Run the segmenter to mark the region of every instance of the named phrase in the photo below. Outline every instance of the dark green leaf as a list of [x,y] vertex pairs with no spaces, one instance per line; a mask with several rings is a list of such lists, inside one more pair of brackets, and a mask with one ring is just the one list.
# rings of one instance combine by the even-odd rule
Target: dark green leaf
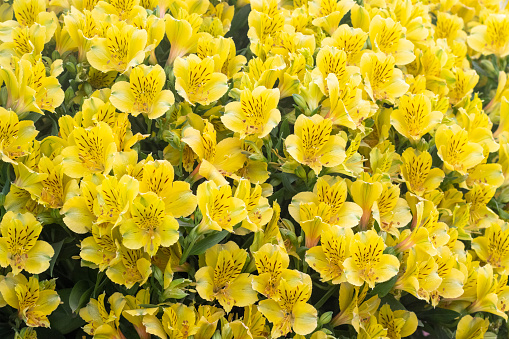
[[203,239],[197,242],[193,247],[189,254],[192,255],[199,255],[205,253],[206,250],[217,244],[223,240],[229,233],[228,231],[224,230],[211,235],[206,235]]
[[54,266],[56,262],[66,238],[63,239],[55,243],[51,244],[54,250],[54,254],[50,262],[50,264],[49,271],[52,278],[53,276],[53,272]]
[[[69,305],[72,312],[76,312],[78,310],[87,302],[83,299],[89,299],[91,293],[93,289],[88,281],[84,280],[80,280],[73,287],[69,296]],[[88,298],[87,296],[88,293]]]
[[385,297],[391,290],[395,284],[397,280],[398,276],[397,275],[387,281],[382,283],[376,284],[374,288],[370,293],[372,295],[378,295],[380,299],[381,298]]

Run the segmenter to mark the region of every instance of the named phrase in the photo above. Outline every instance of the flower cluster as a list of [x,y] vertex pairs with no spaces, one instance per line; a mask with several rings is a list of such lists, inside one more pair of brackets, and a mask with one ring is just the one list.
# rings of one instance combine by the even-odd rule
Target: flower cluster
[[[0,320],[0,328],[20,339],[36,338],[39,333],[118,339],[141,338],[247,339],[290,337],[301,339],[426,337],[468,339],[508,336],[509,286],[509,7],[505,1],[425,0],[16,0],[0,5]],[[50,327],[45,333],[33,328]]]

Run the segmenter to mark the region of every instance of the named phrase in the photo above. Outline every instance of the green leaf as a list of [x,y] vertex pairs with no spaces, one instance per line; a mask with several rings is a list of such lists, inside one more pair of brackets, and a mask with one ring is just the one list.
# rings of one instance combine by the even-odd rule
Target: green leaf
[[54,266],[56,262],[66,238],[63,239],[55,243],[51,244],[54,250],[54,254],[50,262],[49,272],[50,272],[51,277],[53,277],[53,272]]
[[69,296],[69,305],[73,313],[80,309],[80,308],[84,306],[90,297],[91,292],[92,293],[93,289],[90,285],[88,281],[84,280],[80,280],[73,287]]
[[206,250],[217,244],[223,240],[229,233],[228,231],[224,230],[208,236],[207,236],[203,239],[197,242],[193,247],[189,254],[192,255],[199,255],[205,253]]
[[415,312],[418,318],[418,319],[431,321],[432,322],[436,322],[445,324],[449,324],[460,318],[460,313],[455,311],[441,308],[433,308],[430,306],[419,312]]
[[398,276],[397,275],[385,282],[377,284],[370,293],[372,295],[378,295],[380,299],[381,298],[385,297],[392,289],[395,284],[397,280]]

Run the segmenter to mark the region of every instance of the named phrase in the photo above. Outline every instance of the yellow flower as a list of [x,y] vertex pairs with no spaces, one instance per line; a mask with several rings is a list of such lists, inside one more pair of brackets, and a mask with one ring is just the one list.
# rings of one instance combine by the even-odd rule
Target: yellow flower
[[320,274],[321,280],[325,282],[330,281],[334,284],[339,284],[346,281],[346,278],[344,268],[344,260],[350,256],[349,247],[353,239],[353,232],[348,228],[344,229],[337,226],[330,226],[325,228],[321,236],[321,245],[309,249],[306,253],[306,262],[315,270]]
[[177,58],[182,57],[187,54],[196,52],[197,44],[200,38],[208,34],[203,32],[198,32],[204,19],[197,13],[188,13],[185,8],[179,8],[174,16],[168,14],[164,17],[165,25],[166,35],[171,45],[170,52],[167,60],[166,65],[172,65]]
[[371,99],[374,101],[379,100],[386,100],[391,103],[394,103],[396,99],[400,97],[407,92],[409,85],[404,81],[402,71],[396,68],[395,67],[395,58],[391,55],[386,55],[382,53],[367,53],[362,56],[360,64],[361,75],[363,76],[366,91]]
[[494,271],[500,274],[507,274],[509,271],[509,249],[506,245],[506,243],[509,239],[509,230],[500,228],[502,227],[497,223],[492,223],[490,227],[485,230],[485,235],[476,237],[472,242],[472,247],[475,251],[481,260],[488,263],[493,267]]
[[405,254],[406,260],[404,261],[404,270],[402,275],[398,276],[398,280],[396,281],[395,288],[406,291],[410,293],[417,298],[429,302],[431,297],[431,293],[437,290],[442,283],[442,279],[438,274],[438,265],[433,257],[421,251],[411,249]]
[[81,180],[79,194],[66,200],[60,212],[64,216],[63,220],[67,227],[76,233],[82,234],[86,233],[92,229],[92,225],[96,220],[97,218],[94,213],[94,202],[97,198],[97,187],[101,182],[102,179],[96,176],[91,176],[93,177]]
[[379,181],[380,175],[375,175],[371,178],[368,173],[364,172],[357,180],[349,185],[349,191],[355,203],[362,208],[362,214],[359,226],[361,230],[366,230],[368,226],[373,209],[376,211],[376,206],[374,206],[382,193],[383,189],[383,184]]
[[492,265],[488,264],[477,269],[477,278],[475,282],[476,289],[475,300],[468,306],[467,311],[468,313],[485,312],[491,313],[499,316],[507,320],[507,314],[498,308],[497,283],[498,285],[497,279],[498,275],[494,275]]
[[205,254],[205,266],[201,267],[196,273],[196,289],[201,297],[209,301],[217,300],[228,314],[234,306],[244,307],[255,303],[258,299],[257,292],[252,289],[251,284],[252,279],[250,274],[241,272],[247,258],[247,253],[244,249],[239,249],[238,245],[231,241],[223,245],[216,245],[207,250]]
[[330,73],[325,80],[326,80],[329,93],[329,97],[323,101],[322,106],[327,110],[324,117],[332,120],[334,125],[338,125],[347,127],[351,129],[359,129],[364,132],[364,120],[368,118],[376,112],[371,108],[370,101],[363,99],[362,90],[354,82],[343,86],[339,82],[335,74]]
[[29,120],[23,121],[19,121],[18,115],[13,111],[8,111],[0,106],[0,159],[5,162],[15,163],[18,158],[26,155],[29,151],[29,146],[35,138],[38,133],[34,126],[33,121]]
[[367,318],[361,319],[360,326],[358,330],[359,335],[357,337],[358,339],[362,339],[387,338],[388,330],[383,325],[378,323],[377,318],[372,316]]
[[359,28],[353,28],[347,25],[348,24],[343,24],[329,37],[322,40],[322,46],[330,46],[335,47],[346,52],[347,60],[347,64],[352,65],[359,65],[361,57],[363,53],[361,51],[368,37],[368,33]]
[[270,89],[260,86],[253,90],[245,89],[240,92],[240,101],[228,103],[225,107],[225,113],[220,119],[226,127],[235,133],[239,133],[242,140],[249,135],[253,135],[260,138],[264,138],[278,125],[281,120],[281,115],[277,107],[279,99],[279,89]]
[[337,135],[331,135],[332,129],[332,121],[324,118],[319,115],[314,115],[309,118],[302,114],[297,119],[295,123],[295,133],[286,138],[285,143],[288,153],[297,161],[312,168],[314,172],[318,175],[322,169],[323,166],[328,167],[333,167],[342,163],[346,156],[344,151],[345,143],[343,139]]
[[383,189],[381,194],[377,201],[377,212],[375,217],[381,229],[386,232],[393,235],[398,236],[399,234],[398,228],[404,227],[412,220],[412,216],[410,212],[410,209],[406,200],[400,197],[400,190],[399,186],[384,181],[383,185]]
[[262,186],[257,184],[253,187],[251,187],[251,183],[246,179],[241,179],[236,189],[234,197],[241,199],[245,204],[248,214],[242,223],[242,227],[253,232],[257,232],[270,221],[273,211],[269,204],[268,200],[262,194]]
[[292,329],[296,334],[305,335],[309,334],[317,327],[317,310],[311,305],[307,303],[311,295],[312,285],[312,281],[309,275],[303,273],[295,270],[287,270],[281,278],[277,296],[272,299],[260,300],[258,308],[263,314],[273,325],[271,334],[272,338],[278,338],[282,336],[286,336]]
[[117,284],[126,286],[128,289],[133,287],[137,283],[143,285],[152,273],[150,258],[150,256],[142,250],[132,250],[120,245],[119,252],[119,260],[116,260],[114,264],[112,262],[106,271],[107,277],[113,282]]
[[162,339],[173,338],[179,338],[186,339],[193,336],[197,332],[198,328],[196,325],[196,316],[194,307],[178,303],[174,303],[169,307],[164,308],[161,322],[155,315],[147,315],[143,317],[143,325],[147,328],[147,333],[153,334]]
[[309,2],[309,12],[311,16],[315,18],[312,22],[313,25],[320,27],[330,35],[332,35],[338,27],[342,18],[347,14],[350,9],[354,6],[355,2],[354,1],[346,0],[337,1],[335,0],[315,0]]
[[229,323],[229,325],[233,333],[234,338],[244,338],[246,339],[267,337],[269,333],[268,332],[265,318],[256,305],[251,305],[244,308],[244,312],[242,318]]
[[197,308],[198,321],[196,325],[198,327],[197,331],[194,336],[195,339],[210,339],[213,335],[216,330],[219,319],[224,316],[224,311],[220,308],[208,305],[199,305]]
[[316,67],[311,74],[314,81],[320,88],[323,94],[328,94],[328,90],[326,87],[326,79],[330,74],[334,74],[340,86],[342,87],[349,84],[353,86],[357,86],[361,80],[358,66],[351,66],[347,65],[347,56],[346,52],[337,48],[328,46],[324,46],[319,51],[316,57]]
[[428,151],[420,152],[411,148],[409,148],[403,152],[401,159],[403,163],[401,169],[402,178],[405,180],[408,190],[419,196],[423,196],[426,192],[430,192],[437,188],[443,180],[445,176],[444,172],[438,168],[432,168],[432,158]]
[[92,42],[92,38],[101,33],[100,30],[99,24],[96,20],[100,17],[96,16],[90,11],[85,9],[81,12],[72,6],[70,12],[66,15],[64,17],[65,26],[71,39],[72,39],[77,46],[78,50],[78,61],[86,61],[86,53],[90,50]]
[[92,228],[92,236],[83,239],[80,245],[81,250],[80,253],[82,260],[92,264],[99,268],[100,271],[103,271],[111,265],[115,264],[120,258],[118,255],[118,245],[114,238],[107,232],[100,234],[99,227],[95,225]]
[[317,245],[324,230],[328,225],[324,220],[330,220],[331,210],[330,206],[323,202],[318,204],[312,202],[310,203],[301,203],[299,206],[299,215],[301,228],[305,235],[305,245],[307,248],[311,248]]
[[154,315],[158,313],[159,309],[158,307],[144,307],[150,303],[151,296],[149,288],[145,289],[141,289],[134,295],[126,295],[125,297],[126,303],[123,311],[122,312],[122,316],[126,318],[134,327],[141,339],[142,338],[147,338],[148,336],[143,320],[144,316],[150,315]]
[[378,315],[378,321],[381,326],[387,329],[387,336],[391,339],[399,339],[403,337],[407,337],[411,335],[416,331],[418,323],[418,319],[414,312],[410,312],[405,310],[398,310],[392,311],[389,304],[384,304],[380,309]]
[[94,37],[92,41],[92,45],[90,49],[87,53],[87,59],[92,67],[103,72],[116,71],[122,73],[126,72],[135,66],[142,63],[145,57],[147,38],[147,32],[144,30],[140,30],[135,27],[128,24],[123,21],[118,22],[109,26],[104,37]]
[[301,222],[299,204],[312,202],[316,204],[325,203],[330,207],[330,218],[323,221],[329,224],[350,228],[356,226],[359,222],[363,210],[356,204],[351,202],[347,202],[347,186],[345,181],[336,177],[326,176],[319,177],[312,192],[302,192],[295,195],[292,199],[291,205],[288,208],[291,215],[296,221]]
[[143,165],[142,176],[140,183],[140,192],[144,193],[149,192],[154,192],[164,201],[166,211],[176,218],[189,216],[196,209],[197,201],[191,190],[189,183],[181,181],[174,181],[174,171],[173,167],[168,161],[162,160],[148,161]]
[[444,167],[449,170],[454,170],[463,175],[467,174],[467,170],[479,164],[484,158],[482,146],[476,143],[470,142],[468,132],[457,125],[448,126],[444,125],[440,125],[435,135],[435,141],[439,156],[444,162]]
[[485,334],[489,328],[490,322],[488,318],[484,319],[480,317],[473,317],[469,315],[466,315],[462,317],[457,326],[456,334],[455,339],[481,339],[485,337]]
[[8,211],[2,218],[0,225],[0,229],[2,236],[0,239],[0,266],[5,267],[10,266],[14,275],[18,274],[23,270],[33,274],[40,274],[49,268],[51,258],[54,254],[53,248],[46,242],[38,239],[42,230],[42,226],[31,213],[18,214]]
[[378,283],[386,281],[397,275],[399,269],[400,263],[395,256],[388,254],[382,254],[385,248],[385,244],[382,238],[373,230],[357,233],[350,244],[349,250],[352,256],[345,260],[344,265],[346,277],[348,282],[356,286],[360,286],[365,282],[372,288]]
[[182,134],[182,141],[186,143],[198,157],[201,162],[199,166],[199,174],[215,182],[219,185],[226,185],[227,182],[224,176],[234,176],[234,173],[240,169],[245,163],[246,157],[241,151],[241,140],[236,137],[225,138],[218,143],[216,136],[216,131],[213,125],[208,121],[204,121],[202,132],[190,126],[184,128]]
[[503,58],[509,54],[509,19],[506,14],[501,14],[493,13],[488,16],[485,21],[485,24],[476,26],[472,29],[467,39],[468,44],[472,49],[485,55],[495,54],[499,58]]
[[400,98],[398,109],[394,110],[391,115],[391,123],[398,132],[407,138],[413,143],[417,143],[422,137],[433,129],[438,124],[442,121],[443,115],[440,111],[432,111],[430,99],[426,95],[422,94],[416,95],[405,95]]
[[12,29],[9,41],[3,42],[0,46],[0,64],[6,65],[10,64],[13,56],[20,59],[24,58],[31,61],[33,64],[36,61],[41,59],[41,54],[44,48],[44,43],[46,36],[46,32],[45,27],[36,23],[29,27],[16,27]]
[[132,69],[129,82],[121,81],[117,82],[112,86],[110,100],[113,105],[122,112],[130,113],[134,116],[144,113],[151,119],[155,119],[165,114],[174,103],[174,96],[170,90],[162,90],[166,81],[166,77],[163,69],[160,65],[151,66],[140,65]]
[[174,73],[176,78],[175,87],[179,95],[183,97],[186,101],[192,105],[198,103],[202,105],[207,105],[217,100],[223,96],[228,89],[227,79],[226,75],[214,71],[214,59],[210,57],[202,59],[193,54],[184,59],[179,57],[175,60],[174,67]]
[[254,290],[262,294],[268,298],[272,298],[276,296],[278,292],[278,288],[282,274],[287,268],[289,264],[289,257],[284,247],[280,245],[275,245],[268,243],[260,247],[259,251],[253,252],[253,256],[258,274],[257,276],[253,276],[252,286]]
[[110,223],[116,226],[121,222],[124,215],[128,213],[130,207],[135,198],[138,194],[139,190],[139,182],[135,179],[128,175],[123,175],[120,180],[113,176],[105,178],[96,188],[96,196],[94,197],[93,212],[97,217],[96,224]]
[[55,280],[45,281],[39,282],[37,277],[31,276],[28,280],[23,274],[14,275],[8,272],[7,276],[0,281],[0,294],[7,304],[13,308],[17,309],[19,318],[25,321],[26,325],[32,327],[50,327],[48,316],[60,305],[60,298],[55,289]]
[[355,286],[347,282],[343,282],[340,286],[339,297],[339,307],[341,311],[332,319],[331,326],[336,327],[345,324],[349,324],[353,326],[358,333],[360,329],[360,320],[369,318],[374,316],[377,309],[379,308],[380,300],[377,295],[376,295],[365,301],[369,288],[366,284],[360,287]]
[[47,11],[47,2],[40,0],[22,0],[12,4],[12,6],[16,20],[14,22],[10,20],[6,22],[14,27],[20,26],[23,27],[30,27],[36,23],[45,27],[46,33],[44,44],[50,41],[58,25],[58,20],[55,13],[52,11]]
[[110,306],[110,311],[108,312],[105,305],[105,293],[100,294],[97,299],[91,299],[85,308],[80,309],[79,316],[88,323],[82,328],[86,333],[95,337],[99,337],[115,339],[120,339],[125,338],[119,328],[120,318],[123,309],[126,303],[126,300],[122,294],[118,292],[116,292],[107,299]]
[[449,89],[448,97],[451,104],[457,104],[466,97],[470,95],[477,84],[479,80],[479,76],[475,70],[464,70],[460,68],[456,67],[452,71],[452,75],[446,74],[444,76],[447,82]]
[[88,174],[96,173],[101,174],[108,174],[111,170],[113,166],[113,155],[117,148],[111,128],[105,122],[100,122],[95,126],[87,129],[80,127],[73,130],[69,136],[69,146],[63,149],[61,153],[63,157],[62,163],[65,174],[72,178],[81,178]]
[[120,232],[122,236],[122,242],[127,248],[136,249],[143,248],[150,256],[154,256],[158,250],[160,246],[169,247],[179,239],[178,228],[178,222],[170,215],[165,212],[165,206],[164,201],[151,191],[143,194],[136,198],[131,206],[131,217],[125,221],[120,225]]
[[199,233],[211,230],[220,231],[224,229],[233,232],[233,226],[245,219],[248,214],[244,201],[236,197],[232,196],[231,186],[227,185],[218,186],[212,181],[208,181],[198,185],[197,194],[198,205],[202,214],[203,218],[198,228]]
[[381,52],[394,57],[394,63],[397,65],[407,65],[415,59],[414,48],[414,44],[405,38],[405,29],[399,22],[395,22],[392,18],[383,18],[378,14],[371,19],[369,30],[369,37],[375,52]]
[[466,35],[464,31],[463,32],[464,23],[462,18],[456,15],[445,12],[437,12],[437,19],[436,23],[435,34],[434,34],[436,39],[447,39],[449,43],[457,39],[465,39]]
[[95,8],[95,12],[109,14],[117,16],[120,21],[125,21],[129,22],[135,17],[141,14],[145,14],[144,8],[139,5],[140,0],[111,0],[107,2],[105,1],[100,1],[96,4]]

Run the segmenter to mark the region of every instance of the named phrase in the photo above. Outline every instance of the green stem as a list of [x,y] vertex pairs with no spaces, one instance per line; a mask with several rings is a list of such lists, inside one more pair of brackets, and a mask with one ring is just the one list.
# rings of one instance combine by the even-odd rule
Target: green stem
[[198,237],[194,231],[196,228],[192,230],[187,239],[190,239],[190,241],[188,245],[185,249],[180,260],[179,265],[183,265],[186,261],[189,256],[191,251],[195,244]]
[[325,303],[335,292],[339,290],[339,285],[333,285],[335,286],[331,286],[331,287],[322,297],[314,306],[316,309],[320,309]]

